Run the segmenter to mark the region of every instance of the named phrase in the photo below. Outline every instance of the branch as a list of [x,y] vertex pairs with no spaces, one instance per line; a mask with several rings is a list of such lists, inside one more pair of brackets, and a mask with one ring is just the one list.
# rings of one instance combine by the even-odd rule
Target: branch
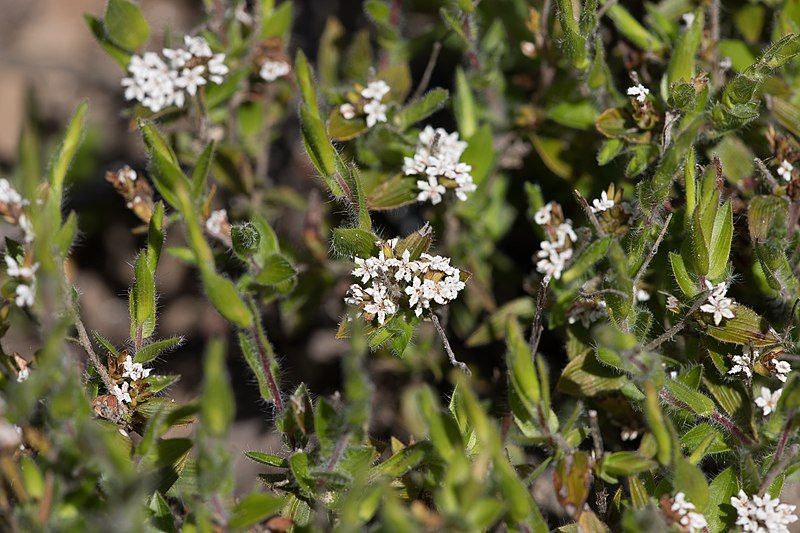
[[412,101],[420,97],[428,86],[435,66],[437,62],[442,46],[441,41],[435,41],[429,59],[422,77],[418,86],[410,100]]
[[595,214],[592,210],[588,202],[578,190],[574,190],[574,194],[582,208],[583,208],[588,218],[594,227],[599,236],[602,237],[606,235],[606,233],[601,226]]
[[633,291],[636,291],[636,286],[643,276],[657,252],[667,231],[669,225],[674,214],[670,213],[667,218],[654,244],[642,265],[639,269],[633,281]]
[[469,376],[471,372],[465,363],[458,361],[454,353],[444,330],[442,327],[436,314],[431,311],[431,319],[437,331],[443,342],[444,348],[448,355],[451,364],[461,370]]

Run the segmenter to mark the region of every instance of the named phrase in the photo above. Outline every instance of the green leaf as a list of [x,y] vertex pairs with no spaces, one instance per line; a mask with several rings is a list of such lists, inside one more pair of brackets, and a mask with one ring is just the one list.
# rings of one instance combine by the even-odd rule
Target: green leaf
[[694,280],[688,272],[684,263],[683,259],[680,255],[670,252],[669,257],[675,279],[682,292],[689,297],[695,297],[700,291]]
[[253,451],[244,452],[247,457],[257,462],[269,466],[284,468],[289,466],[286,459],[277,455]]
[[[277,514],[286,503],[285,499],[274,495],[263,493],[254,493],[246,496],[240,501],[236,505],[232,510],[232,514],[228,522],[228,528],[247,528],[255,525],[261,522],[270,516]],[[291,1],[285,4],[291,5]]]
[[147,339],[153,334],[156,323],[156,298],[153,272],[148,264],[146,251],[138,255],[135,265],[135,280],[131,292],[132,308],[134,313],[131,317],[131,338],[138,339]]
[[330,189],[334,196],[339,197],[343,196],[344,192],[340,184],[335,181],[334,176],[336,169],[335,163],[336,153],[329,139],[324,125],[320,117],[313,112],[308,105],[303,104],[300,110],[301,129],[305,148],[312,163]]
[[[273,401],[269,380],[270,379],[265,366],[272,364],[262,356],[254,343],[256,341],[241,331],[237,337],[245,360],[256,378],[261,396],[266,401]],[[272,369],[272,375],[276,374]]]
[[97,42],[110,57],[119,64],[122,69],[127,69],[132,53],[119,47],[109,40],[106,34],[105,28],[102,20],[89,14],[85,14],[84,19],[90,31]]
[[394,121],[395,124],[402,132],[412,125],[425,119],[443,107],[449,97],[449,93],[446,89],[436,88],[408,104],[395,114]]
[[547,114],[548,118],[566,127],[583,130],[587,130],[593,127],[598,116],[598,112],[594,105],[589,100],[581,100],[577,102],[572,102],[562,101],[547,109]]
[[333,232],[332,242],[332,246],[335,252],[340,256],[349,258],[356,257],[367,258],[378,254],[378,249],[375,243],[379,239],[373,233],[357,228],[335,228]]
[[751,309],[735,302],[731,308],[735,315],[734,319],[727,319],[718,326],[708,325],[708,334],[721,341],[742,345],[751,344],[756,347],[763,347],[778,344],[779,340],[766,321]]
[[292,25],[293,17],[293,1],[286,0],[276,8],[264,13],[262,18],[261,35],[261,40],[266,40],[275,37],[287,37]]
[[475,99],[465,73],[461,67],[456,68],[455,92],[453,105],[459,132],[462,139],[468,139],[478,130],[478,119]]
[[194,198],[199,198],[202,194],[212,165],[214,161],[215,151],[216,145],[215,141],[211,141],[202,152],[195,164],[192,174],[192,194]]
[[362,118],[357,117],[352,119],[345,119],[338,109],[333,109],[329,115],[327,123],[327,132],[331,139],[335,141],[347,141],[355,138],[368,131],[366,121]]
[[644,412],[647,423],[656,440],[657,446],[657,458],[660,464],[665,465],[670,464],[672,458],[673,442],[668,426],[660,406],[658,395],[652,380],[645,381],[644,389],[645,395]]
[[679,381],[673,380],[666,380],[666,389],[678,400],[683,403],[694,413],[701,416],[708,416],[714,411],[715,405],[711,399],[699,392],[688,387]]
[[65,179],[68,171],[74,159],[78,149],[82,141],[85,129],[85,121],[88,108],[88,103],[85,101],[78,106],[67,127],[60,146],[51,162],[49,170],[49,179],[50,185],[53,191],[54,199],[60,208]]
[[421,463],[430,452],[431,446],[429,442],[424,441],[405,447],[380,464],[375,469],[376,473],[385,476],[390,479],[395,479],[401,477]]
[[205,430],[216,437],[220,437],[226,434],[234,418],[235,412],[235,402],[225,361],[225,350],[223,342],[217,338],[213,338],[207,345],[204,361],[203,372],[203,393],[201,399],[201,414]]
[[598,262],[605,257],[612,239],[612,236],[606,236],[591,243],[575,260],[568,270],[564,272],[561,279],[563,283],[567,284],[581,277]]
[[66,256],[71,248],[78,230],[78,218],[74,211],[71,211],[66,220],[60,228],[56,237],[56,243],[62,256]]
[[256,283],[267,285],[276,285],[292,278],[296,275],[296,271],[292,265],[286,257],[279,253],[275,253],[264,258],[264,263],[262,269],[255,278]]
[[409,177],[399,173],[388,180],[381,183],[374,188],[368,195],[366,199],[367,206],[370,210],[377,211],[396,209],[403,206],[417,202],[418,190],[415,177]]
[[163,222],[164,216],[164,207],[163,202],[158,201],[154,206],[150,221],[148,227],[147,243],[146,250],[147,263],[153,276],[155,274],[164,240]]
[[295,61],[295,73],[298,84],[300,88],[302,99],[305,104],[308,108],[308,113],[319,118],[319,107],[317,101],[316,88],[315,86],[314,75],[305,55],[302,50],[298,49]]
[[504,305],[496,311],[477,329],[473,332],[467,340],[465,345],[472,347],[483,345],[495,340],[500,340],[504,338],[506,333],[506,325],[508,321],[513,319],[528,320],[534,317],[536,308],[533,298],[523,297],[511,301]]
[[494,165],[495,155],[492,139],[492,129],[487,125],[482,125],[471,137],[467,138],[468,145],[463,154],[461,160],[466,163],[472,166],[471,174],[476,185],[480,186],[488,177]]
[[694,504],[698,509],[702,509],[706,508],[709,498],[709,489],[707,481],[702,471],[696,466],[684,459],[679,459],[675,465],[673,485],[676,492],[683,492],[686,496],[688,501]]
[[728,199],[717,212],[715,218],[710,243],[712,247],[710,253],[709,262],[708,277],[712,280],[718,280],[725,272],[729,259],[733,233],[733,220],[731,203]]
[[138,5],[128,0],[109,0],[107,6],[104,18],[104,27],[109,40],[121,48],[131,51],[135,51],[147,41],[150,33],[149,26]]
[[689,81],[693,78],[695,72],[695,57],[700,44],[704,25],[704,15],[702,10],[695,10],[692,23],[689,26],[680,36],[671,57],[667,72],[668,86],[680,80]]
[[638,473],[653,470],[659,465],[656,462],[640,455],[636,452],[630,451],[624,451],[606,454],[603,458],[600,471],[612,477],[634,475]]
[[290,469],[304,496],[311,497],[314,493],[314,481],[311,475],[309,464],[309,459],[308,455],[301,451],[297,451],[290,456],[289,461]]
[[236,289],[235,285],[227,278],[218,274],[209,268],[201,269],[201,279],[205,290],[211,302],[223,317],[239,327],[249,327],[253,321],[252,315]]
[[664,44],[655,36],[646,29],[633,17],[629,11],[619,4],[613,4],[608,10],[607,14],[621,34],[635,45],[645,51],[658,52],[664,49]]
[[713,532],[718,532],[727,531],[733,525],[725,518],[728,514],[721,506],[730,504],[730,499],[737,494],[739,489],[736,472],[733,466],[729,466],[717,475],[708,487],[708,499],[706,509],[698,508],[704,514],[707,520],[709,530]]
[[528,343],[524,339],[519,323],[515,320],[509,320],[507,324],[506,342],[507,346],[506,360],[510,385],[509,390],[509,399],[515,418],[523,423],[538,422],[539,404],[541,397],[541,387]]
[[144,364],[148,363],[164,353],[172,350],[180,345],[183,341],[183,337],[179,336],[175,336],[150,343],[141,348],[135,355],[134,362]]

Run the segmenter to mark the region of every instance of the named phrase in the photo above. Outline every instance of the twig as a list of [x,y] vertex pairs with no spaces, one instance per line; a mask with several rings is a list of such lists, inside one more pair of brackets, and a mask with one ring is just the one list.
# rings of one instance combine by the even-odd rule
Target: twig
[[[698,418],[705,419],[715,422],[723,426],[741,442],[744,446],[751,447],[755,445],[755,441],[741,431],[737,425],[730,419],[715,409],[711,414],[706,416],[698,415]],[[693,411],[686,403],[679,400],[664,388],[659,391],[659,397],[666,403],[674,407],[678,407],[688,411]]]
[[542,321],[543,308],[546,297],[546,291],[548,286],[549,280],[542,283],[538,292],[535,312],[529,344],[530,354],[535,364],[535,359],[543,330]]
[[599,236],[602,237],[606,236],[606,233],[601,226],[597,218],[591,208],[588,202],[579,191],[575,188],[574,193],[579,203],[584,210],[587,216],[594,227]]
[[591,408],[588,412],[590,430],[593,442],[594,450],[596,459],[602,458],[604,451],[602,436],[598,421],[597,411]]
[[451,364],[460,369],[468,375],[471,375],[471,372],[465,363],[458,361],[454,353],[444,330],[441,325],[437,316],[435,313],[431,313],[431,319],[437,331],[443,342],[444,348],[448,355]]
[[614,294],[622,298],[626,299],[630,298],[630,295],[624,292],[617,289],[609,288],[605,288],[594,291],[588,292],[581,290],[579,294],[582,298],[586,298],[587,299],[606,294]]
[[345,448],[350,436],[350,432],[346,432],[339,438],[333,451],[326,467],[328,471],[332,471],[335,466],[341,458]]
[[778,458],[776,452],[776,459],[775,461],[767,473],[759,488],[759,495],[763,495],[767,491],[779,474],[783,472],[790,461],[792,461],[796,455],[800,452],[800,445],[796,444],[790,448],[789,453],[783,457]]
[[777,188],[779,184],[772,174],[760,158],[754,158],[754,162],[756,167],[760,174],[767,182],[771,186],[773,190]]
[[415,100],[421,96],[427,88],[430,82],[431,77],[439,56],[442,46],[441,41],[435,41],[424,72],[419,84],[412,96],[411,100]]
[[[110,376],[106,367],[102,362],[94,350],[84,325],[80,317],[78,310],[68,301],[68,305],[73,308],[74,323],[78,333],[78,339],[80,344],[87,353],[92,364],[95,368],[109,393],[111,393],[116,384]],[[121,415],[125,416],[129,413],[126,405],[122,402],[117,402],[119,411]],[[69,294],[66,298],[69,300]]]
[[636,286],[643,276],[657,252],[662,242],[674,214],[670,213],[667,218],[653,246],[638,271],[633,281],[633,291],[636,291]]
[[686,320],[704,304],[706,300],[706,296],[708,291],[704,291],[681,320],[678,321],[674,326],[646,345],[643,349],[643,351],[652,351],[681,331],[685,325]]
[[263,369],[267,378],[268,385],[276,410],[280,413],[283,411],[284,407],[280,389],[277,384],[272,368],[272,362],[275,358],[274,350],[269,342],[265,337],[260,326],[261,317],[254,301],[250,300],[249,304],[254,318],[253,324],[250,328],[251,334],[254,338],[259,354],[259,358]]

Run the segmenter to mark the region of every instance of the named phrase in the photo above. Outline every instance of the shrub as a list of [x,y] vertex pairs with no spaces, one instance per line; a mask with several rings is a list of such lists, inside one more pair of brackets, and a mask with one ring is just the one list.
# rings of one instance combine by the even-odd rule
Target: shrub
[[[126,117],[139,129],[148,169],[111,168],[105,177],[141,222],[142,249],[132,261],[135,277],[129,291],[130,341],[121,347],[83,326],[79,296],[65,267],[77,235],[77,214],[61,211],[69,173],[83,134],[87,103],[80,104],[42,178],[36,137],[24,130],[15,185],[0,180],[0,213],[17,231],[6,243],[1,329],[31,327],[38,341],[31,354],[2,353],[0,420],[0,509],[8,530],[144,529],[149,530],[369,530],[676,531],[785,531],[798,517],[780,492],[799,464],[800,379],[793,369],[797,348],[800,171],[798,68],[800,13],[796,2],[663,1],[659,3],[572,1],[363,2],[369,26],[353,34],[331,17],[313,50],[292,46],[293,2],[205,2],[209,18],[197,33],[153,44],[148,22],[132,0],[109,0],[103,17],[87,16],[88,27],[101,47],[119,64]],[[180,376],[159,374],[154,364],[183,342],[182,337],[158,338],[157,266],[164,252],[193,266],[207,298],[235,331],[234,353],[247,363],[283,446],[276,453],[246,452],[264,486],[244,494],[236,492],[225,444],[236,408],[223,337],[207,341],[200,396],[178,404],[166,392]],[[263,316],[275,304],[299,320],[311,321],[325,294],[342,315],[337,335],[349,343],[342,365],[341,395],[319,396],[286,378]],[[300,247],[276,233],[264,197],[285,194],[269,181],[271,145],[297,121],[317,187],[331,198],[323,207],[293,195],[310,220]],[[396,396],[401,412],[387,434],[374,429],[376,393]],[[377,359],[397,361],[404,377],[386,392],[368,370]],[[456,66],[436,88],[439,60]],[[182,234],[184,244],[165,248],[165,233]],[[539,496],[550,490],[558,505]]]

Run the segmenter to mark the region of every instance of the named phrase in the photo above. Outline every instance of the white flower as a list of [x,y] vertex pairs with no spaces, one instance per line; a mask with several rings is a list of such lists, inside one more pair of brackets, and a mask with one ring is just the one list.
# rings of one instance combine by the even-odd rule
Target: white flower
[[355,118],[356,112],[355,107],[349,103],[344,103],[339,108],[340,113],[346,120],[350,120]]
[[591,211],[594,213],[602,212],[614,207],[615,203],[613,199],[609,199],[606,191],[602,191],[600,199],[594,199],[592,203]]
[[118,402],[123,403],[131,403],[132,399],[129,393],[129,384],[126,380],[121,386],[115,384],[110,392],[115,396]]
[[758,358],[758,351],[754,350],[752,355],[746,347],[742,355],[734,355],[732,358],[734,365],[728,372],[728,374],[737,374],[742,373],[748,378],[752,378],[752,371],[753,355]]
[[[545,280],[548,281],[552,278],[559,279],[565,267],[566,261],[572,257],[572,249],[568,249],[560,252],[549,253],[547,257],[537,262],[537,271],[545,275]],[[544,241],[542,244],[544,249]],[[538,254],[542,254],[541,250]]]
[[30,374],[30,369],[27,367],[20,369],[17,375],[16,381],[19,383],[24,382],[29,378]]
[[276,80],[281,77],[288,75],[291,70],[290,65],[284,61],[275,61],[267,60],[262,65],[260,71],[260,76],[265,80],[271,82]]
[[228,74],[229,69],[225,63],[225,54],[220,53],[212,56],[207,65],[207,69],[209,74],[209,79],[212,83],[221,84],[224,80],[224,76]]
[[39,267],[39,263],[36,263],[31,266],[23,266],[14,259],[14,258],[7,254],[5,257],[5,261],[7,266],[7,274],[12,277],[30,280],[33,279],[35,273]]
[[[458,132],[448,133],[440,128],[435,130],[428,125],[420,134],[416,152],[413,157],[405,157],[403,169],[405,175],[424,175],[435,178],[443,177],[455,182],[455,193],[459,200],[465,201],[470,193],[476,190],[471,173],[472,167],[466,163],[460,162],[460,158],[467,144],[462,141],[458,141]],[[431,181],[424,186],[426,190],[432,185]],[[427,200],[430,196],[426,194],[422,196]],[[439,196],[446,192],[442,191]]]
[[189,36],[184,36],[184,43],[189,52],[194,56],[204,58],[211,57],[213,53],[208,43],[205,38],[199,36],[195,37]]
[[395,267],[396,271],[393,278],[398,281],[403,280],[407,282],[410,282],[413,275],[418,269],[418,262],[410,260],[410,251],[405,249],[400,259],[393,259],[391,266]]
[[731,308],[732,300],[726,297],[727,287],[726,283],[719,283],[716,287],[707,280],[705,282],[706,286],[710,292],[708,296],[708,302],[700,307],[700,310],[713,315],[715,325],[719,325],[723,318],[731,319],[735,316]]
[[636,440],[638,437],[638,431],[628,428],[623,428],[620,433],[620,438],[623,442]]
[[644,103],[650,90],[641,84],[637,84],[637,85],[629,87],[627,90],[627,95],[634,97],[639,103]]
[[685,26],[687,27],[691,26],[695,19],[695,14],[693,13],[686,13],[682,15],[682,19]]
[[117,171],[116,175],[117,179],[120,183],[124,185],[130,182],[134,182],[137,178],[137,172],[127,165]]
[[442,195],[446,193],[446,188],[442,185],[440,185],[437,178],[433,176],[428,176],[427,181],[423,180],[418,180],[416,183],[417,187],[420,191],[417,197],[418,201],[423,202],[429,200],[434,206],[442,201]]
[[674,496],[671,510],[679,514],[679,523],[693,533],[700,531],[707,527],[707,521],[703,515],[695,511],[695,505],[685,499],[685,493],[679,492]]
[[397,310],[397,306],[387,294],[387,287],[384,285],[373,284],[373,286],[363,291],[370,296],[372,301],[364,306],[364,311],[377,317],[379,324],[384,324],[387,315],[394,314]]
[[6,179],[0,179],[0,203],[20,207],[27,204],[27,201],[23,200],[22,196],[14,189]]
[[727,70],[731,68],[732,66],[732,58],[727,56],[725,56],[719,61],[719,65],[722,70]]
[[794,505],[782,504],[777,498],[773,499],[768,493],[762,497],[757,495],[748,497],[744,491],[740,490],[737,496],[731,497],[730,503],[737,511],[736,525],[740,525],[743,532],[772,533],[789,533],[788,525],[798,520]]
[[784,159],[781,163],[777,171],[778,175],[782,177],[786,182],[791,181],[794,169],[793,165]]
[[30,243],[34,241],[35,236],[32,224],[28,218],[25,214],[21,214],[18,219],[18,223],[19,227],[23,230],[24,240],[25,243]]
[[766,387],[762,386],[760,396],[754,400],[756,405],[762,408],[764,417],[768,415],[776,410],[778,401],[782,392],[782,388],[772,392]]
[[369,83],[360,93],[363,98],[370,100],[374,100],[381,101],[385,95],[389,93],[391,89],[387,83],[382,80],[377,80]]
[[199,88],[207,83],[203,75],[205,71],[205,66],[200,65],[190,69],[183,69],[179,78],[175,82],[176,86],[185,89],[188,94],[194,96]]
[[149,377],[151,370],[152,369],[144,368],[141,363],[134,363],[130,355],[128,355],[123,363],[124,372],[121,374],[125,377],[129,378],[133,381],[137,381]]
[[780,360],[774,360],[773,364],[776,376],[781,382],[785,383],[787,379],[787,375],[791,370],[791,366],[788,362]]
[[34,288],[29,285],[21,284],[16,287],[15,292],[15,302],[17,306],[22,307],[31,307],[34,303]]
[[387,106],[377,100],[373,100],[364,105],[363,109],[366,114],[366,122],[369,129],[379,122],[386,122],[387,118],[386,114]]
[[553,207],[552,203],[548,203],[534,213],[534,220],[537,224],[541,225],[545,225],[549,223],[552,217],[551,216]]
[[570,219],[566,219],[564,222],[559,225],[556,229],[556,236],[557,242],[561,243],[562,246],[565,242],[567,237],[573,242],[577,241],[577,236],[572,226],[572,222]]
[[222,228],[228,224],[227,213],[225,209],[221,209],[212,212],[207,220],[206,219],[205,227],[208,233],[216,238],[225,239],[227,236]]
[[637,288],[634,292],[634,297],[635,301],[641,302],[645,302],[649,301],[651,297],[649,293],[645,290],[641,288]]

